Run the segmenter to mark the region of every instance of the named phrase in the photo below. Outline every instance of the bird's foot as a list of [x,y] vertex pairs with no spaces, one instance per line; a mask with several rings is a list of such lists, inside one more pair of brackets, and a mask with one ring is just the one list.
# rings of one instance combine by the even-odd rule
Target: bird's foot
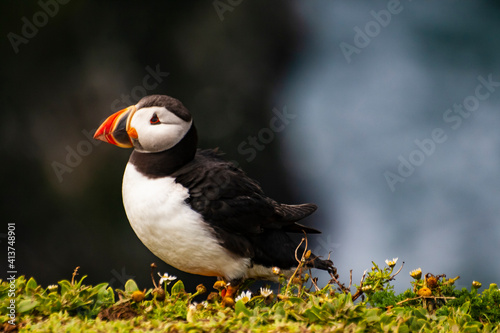
[[238,286],[234,286],[229,283],[224,290],[223,289],[221,293],[222,299],[222,305],[226,307],[233,307],[235,303],[235,297],[239,288],[239,284]]
[[228,297],[234,298],[234,297],[239,289],[240,286],[239,285],[235,286],[228,284],[224,290],[222,291],[222,295],[221,295],[223,298]]

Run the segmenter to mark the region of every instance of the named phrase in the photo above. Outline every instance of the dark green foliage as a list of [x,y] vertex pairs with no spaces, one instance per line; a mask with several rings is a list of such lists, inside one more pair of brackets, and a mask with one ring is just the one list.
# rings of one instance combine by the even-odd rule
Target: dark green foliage
[[496,323],[500,322],[500,291],[496,284],[492,283],[487,289],[480,294],[473,288],[471,292],[464,288],[453,292],[456,299],[449,301],[447,305],[451,307],[459,307],[466,303],[470,303],[470,314],[473,319],[484,322]]
[[[95,286],[86,286],[82,284],[86,276],[75,282],[66,280],[59,281],[58,286],[53,286],[45,289],[38,285],[34,278],[27,280],[22,276],[16,280],[16,307],[17,315],[20,316],[27,314],[39,316],[48,316],[52,313],[57,312],[66,312],[72,316],[76,316],[80,318],[95,318],[102,308],[110,306],[115,303],[115,295],[113,290],[105,283],[99,284]],[[9,296],[10,290],[9,285],[6,281],[0,285],[0,302],[5,309],[12,298]]]
[[[453,284],[455,279],[438,278],[436,284],[432,285],[432,296],[418,296],[418,290],[432,284],[426,279],[414,279],[413,288],[397,295],[389,284],[392,268],[386,270],[376,266],[366,281],[373,287],[364,289],[371,291],[357,301],[353,301],[354,296],[329,284],[317,291],[304,285],[307,279],[296,279],[300,284],[291,284],[277,295],[265,290],[246,298],[237,299],[233,306],[225,306],[220,295],[213,294],[200,304],[193,302],[194,298],[206,293],[206,288],[200,284],[192,294],[186,291],[183,282],[178,280],[169,288],[170,280],[159,287],[154,280],[155,288],[141,290],[134,280],[127,281],[124,290],[113,290],[104,283],[94,286],[83,285],[84,277],[75,281],[76,271],[71,280],[60,281],[57,286],[42,287],[32,278],[19,277],[15,284],[15,297],[9,294],[12,290],[8,281],[2,281],[0,285],[0,306],[5,309],[14,298],[16,305],[15,328],[24,331],[128,331],[132,330],[157,331],[241,331],[272,332],[276,331],[305,332],[329,331],[333,332],[356,331],[384,332],[391,331],[408,332],[489,331],[500,330],[500,292],[496,284],[492,284],[480,294],[475,286],[470,291],[466,289],[456,290]],[[8,314],[1,313],[0,318],[4,330],[11,329]],[[158,298],[158,289],[163,289],[162,300]],[[365,286],[362,281],[356,293]]]
[[397,301],[396,300],[396,296],[393,290],[387,290],[389,291],[382,290],[384,291],[379,291],[374,293],[369,299],[369,303],[375,307],[386,308],[390,306],[395,306]]

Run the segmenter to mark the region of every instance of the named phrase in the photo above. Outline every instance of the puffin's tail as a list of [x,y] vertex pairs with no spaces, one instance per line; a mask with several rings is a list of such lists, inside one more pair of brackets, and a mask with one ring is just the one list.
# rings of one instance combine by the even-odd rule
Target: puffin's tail
[[313,268],[324,270],[336,277],[338,276],[337,274],[337,270],[334,266],[333,262],[331,260],[327,259],[321,259],[317,256],[313,254],[312,253],[307,263],[307,266]]

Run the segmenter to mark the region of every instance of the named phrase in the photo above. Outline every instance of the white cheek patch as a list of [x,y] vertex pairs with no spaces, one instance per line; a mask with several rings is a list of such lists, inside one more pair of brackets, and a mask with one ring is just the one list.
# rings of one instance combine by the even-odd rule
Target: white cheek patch
[[187,123],[181,124],[162,124],[151,126],[152,127],[156,127],[148,130],[141,136],[141,134],[139,134],[138,140],[144,152],[158,152],[170,149],[180,142],[187,132],[191,126],[191,122]]
[[[174,114],[163,107],[151,107],[138,110],[133,116],[131,120],[130,126],[136,129],[138,136],[134,146],[139,152],[160,152],[174,147],[184,137],[191,127],[192,121],[187,122],[178,117]],[[155,113],[161,122],[158,124],[151,124],[150,120]]]

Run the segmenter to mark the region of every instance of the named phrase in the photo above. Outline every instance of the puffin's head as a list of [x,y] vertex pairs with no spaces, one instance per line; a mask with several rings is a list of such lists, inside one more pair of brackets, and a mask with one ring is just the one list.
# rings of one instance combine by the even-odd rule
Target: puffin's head
[[108,117],[96,131],[94,138],[106,142],[116,145],[123,148],[134,148],[141,152],[160,152],[174,147],[186,134],[192,126],[192,118],[190,113],[179,100],[165,95],[151,95],[143,98],[135,105],[129,107],[119,111]]

